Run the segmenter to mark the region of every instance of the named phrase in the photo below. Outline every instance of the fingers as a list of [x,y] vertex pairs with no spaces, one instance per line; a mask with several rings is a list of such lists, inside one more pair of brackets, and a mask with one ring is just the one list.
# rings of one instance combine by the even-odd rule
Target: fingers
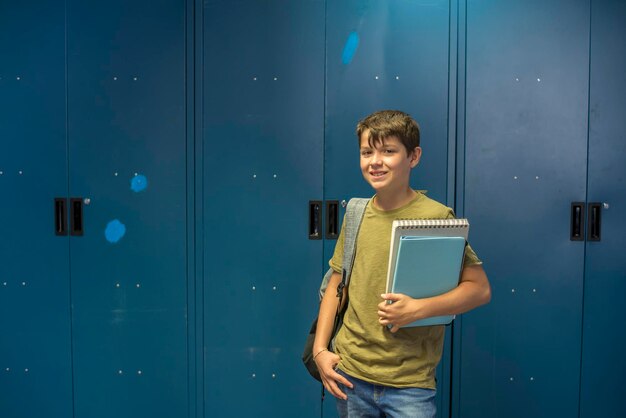
[[334,396],[339,399],[347,400],[347,395],[339,389],[339,386],[338,386],[336,381],[331,379],[328,379],[324,380],[324,385],[328,392],[329,392]]
[[381,296],[384,300],[377,305],[379,311],[387,312],[392,309],[399,309],[403,304],[405,298],[403,294],[385,293],[387,294],[381,294]]
[[339,388],[335,382],[336,381],[325,381],[324,385],[327,391],[331,393],[334,396],[339,399],[347,400],[347,395],[339,389]]
[[385,302],[383,302],[384,306],[379,306],[379,310],[377,311],[379,324],[385,326],[389,325],[398,320],[398,318],[393,313],[389,307]]
[[377,314],[379,318],[379,322],[384,325],[388,324],[391,320],[396,319],[397,313],[399,307],[382,302],[378,307]]
[[338,383],[343,384],[343,385],[352,389],[353,387],[352,383],[342,375],[333,370],[331,373],[323,375],[323,382],[326,389],[334,396],[339,399],[347,400],[347,396],[339,387]]
[[377,305],[378,313],[379,316],[382,317],[398,309],[399,305],[395,304],[391,304],[386,301],[383,301]]
[[392,309],[383,306],[377,313],[379,317],[378,320],[380,325],[387,326],[391,326],[390,330],[393,334],[400,328],[397,324],[401,319]]
[[335,371],[334,373],[336,377],[336,379],[334,380],[338,381],[345,386],[349,387],[351,389],[353,388],[353,384],[345,377],[339,373]]
[[342,384],[347,387],[353,388],[352,383],[342,375],[335,370],[335,368],[340,361],[340,357],[334,353],[329,351],[321,352],[316,359],[316,363],[324,386],[332,395],[340,399],[347,399],[347,395],[339,388],[339,384]]
[[402,294],[390,293],[383,293],[382,295],[381,293],[381,298],[383,298],[387,303],[397,301],[401,299],[403,295]]

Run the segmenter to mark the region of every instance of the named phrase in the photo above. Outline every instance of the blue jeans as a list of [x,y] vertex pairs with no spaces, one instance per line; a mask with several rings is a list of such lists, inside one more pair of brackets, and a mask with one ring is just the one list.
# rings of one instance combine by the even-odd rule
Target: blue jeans
[[353,418],[378,417],[400,418],[404,417],[417,418],[434,418],[436,414],[435,396],[437,391],[431,389],[415,388],[397,388],[372,384],[347,375],[338,369],[340,374],[348,379],[354,385],[353,390],[339,383],[339,389],[347,395],[348,400],[336,399],[338,413],[341,418]]

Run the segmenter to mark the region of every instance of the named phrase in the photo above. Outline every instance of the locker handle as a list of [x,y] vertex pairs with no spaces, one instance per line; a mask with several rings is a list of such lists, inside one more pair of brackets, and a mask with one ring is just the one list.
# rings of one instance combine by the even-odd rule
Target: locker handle
[[83,202],[82,198],[70,198],[70,234],[73,236],[81,236],[84,234],[83,219]]
[[585,205],[584,202],[572,202],[571,206],[570,233],[570,240],[575,241],[581,241],[584,239],[583,234],[584,210]]
[[326,201],[326,239],[337,239],[339,235],[339,203],[336,199],[332,201]]
[[601,241],[601,207],[602,203],[597,202],[593,202],[588,204],[588,222],[587,241]]
[[67,206],[65,198],[54,198],[55,214],[55,234],[58,236],[62,236],[67,235]]
[[321,227],[321,215],[322,201],[309,201],[309,215],[308,236],[310,240],[318,240],[322,238],[322,235],[320,231]]

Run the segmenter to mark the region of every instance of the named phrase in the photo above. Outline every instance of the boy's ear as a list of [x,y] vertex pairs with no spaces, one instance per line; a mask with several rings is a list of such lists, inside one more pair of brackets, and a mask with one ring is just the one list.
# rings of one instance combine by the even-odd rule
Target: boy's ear
[[422,150],[421,147],[415,147],[413,151],[410,156],[410,167],[413,168],[418,165],[419,162],[422,154]]

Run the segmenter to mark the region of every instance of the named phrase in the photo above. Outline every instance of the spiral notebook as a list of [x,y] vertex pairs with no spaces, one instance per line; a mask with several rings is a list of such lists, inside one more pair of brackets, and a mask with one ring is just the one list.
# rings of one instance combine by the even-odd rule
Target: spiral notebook
[[[447,219],[443,220],[397,220],[393,222],[387,282],[387,293],[402,293],[415,298],[424,298],[442,294],[455,288],[458,284],[462,269],[466,243],[469,231],[469,222],[465,219]],[[423,319],[404,326],[405,327],[437,325],[448,324],[455,318],[451,315]]]

